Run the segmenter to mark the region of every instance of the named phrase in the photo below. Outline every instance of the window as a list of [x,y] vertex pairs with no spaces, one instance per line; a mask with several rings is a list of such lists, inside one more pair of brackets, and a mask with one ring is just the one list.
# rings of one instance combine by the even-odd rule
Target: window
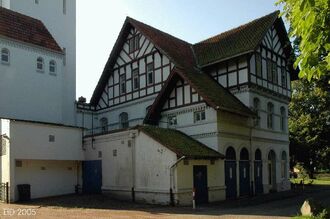
[[134,36],[130,39],[129,40],[129,53],[135,52],[139,47],[139,36],[137,35],[135,36]]
[[134,90],[139,89],[140,85],[139,80],[139,71],[138,69],[134,69],[133,72],[133,88]]
[[254,98],[253,102],[253,106],[255,111],[257,115],[256,124],[258,127],[260,124],[260,100],[258,98]]
[[176,115],[170,115],[172,116],[168,116],[168,124],[169,126],[173,126],[177,125],[177,119]]
[[154,83],[154,65],[153,63],[149,63],[148,65],[147,63],[147,84],[149,85]]
[[287,178],[287,159],[286,152],[284,151],[282,152],[281,161],[281,178]]
[[269,102],[267,105],[267,126],[269,129],[273,129],[273,114],[274,106],[273,104]]
[[35,4],[39,4],[39,0],[35,0]]
[[272,61],[268,59],[267,62],[267,79],[268,81],[272,81]]
[[49,142],[55,142],[55,136],[53,135],[49,135]]
[[278,77],[277,70],[277,66],[276,62],[272,62],[272,80],[274,84],[278,84]]
[[258,77],[262,77],[262,73],[261,62],[261,56],[258,52],[256,55],[256,74]]
[[49,63],[49,73],[52,74],[56,74],[56,62],[53,60],[52,59]]
[[100,119],[100,125],[101,133],[104,133],[108,131],[108,119],[104,117]]
[[119,117],[120,124],[120,128],[128,128],[129,126],[128,118],[128,114],[125,112],[124,112],[120,114]]
[[66,14],[66,7],[67,5],[66,0],[63,0],[63,14]]
[[282,67],[281,70],[281,81],[282,87],[286,88],[287,86],[287,82],[286,71],[285,67]]
[[1,62],[5,64],[9,64],[10,60],[10,54],[8,49],[5,48],[1,50]]
[[43,71],[44,69],[44,63],[43,58],[39,57],[37,59],[37,71]]
[[280,115],[281,113],[280,118],[280,126],[282,131],[285,131],[286,125],[286,120],[285,122],[286,118],[285,120],[286,115],[286,111],[284,107],[282,106],[280,109]]
[[195,124],[197,122],[204,121],[206,118],[204,109],[203,111],[200,111],[194,112],[194,120]]
[[125,74],[123,75],[121,75],[120,78],[120,94],[122,94],[126,93],[126,78]]

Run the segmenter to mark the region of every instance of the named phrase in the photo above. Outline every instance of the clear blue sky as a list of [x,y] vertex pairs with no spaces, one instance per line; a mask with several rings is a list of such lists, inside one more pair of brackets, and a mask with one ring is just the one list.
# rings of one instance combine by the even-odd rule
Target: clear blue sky
[[125,19],[127,15],[191,43],[194,43],[235,27],[272,12],[281,9],[275,5],[273,0],[183,0],[94,0],[92,4],[91,1],[77,0],[77,97],[82,96],[86,97],[89,103],[90,98],[102,72],[105,64],[119,33]]

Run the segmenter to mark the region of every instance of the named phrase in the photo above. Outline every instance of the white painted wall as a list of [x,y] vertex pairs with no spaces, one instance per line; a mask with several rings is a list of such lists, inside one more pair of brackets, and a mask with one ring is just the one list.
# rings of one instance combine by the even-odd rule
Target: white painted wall
[[[76,96],[76,0],[43,0],[36,4],[34,0],[27,0],[23,1],[19,0],[6,0],[4,6],[10,9],[41,20],[60,46],[61,48],[65,48],[66,53],[65,58],[65,64],[63,68],[63,78],[61,91],[62,91],[61,101],[56,103],[61,105],[61,111],[63,111],[63,120],[64,124],[73,125],[75,124],[75,107],[74,103]],[[63,13],[63,4],[66,3],[65,8],[67,13]],[[22,64],[23,67],[27,66]],[[17,59],[21,61],[23,59]]]
[[[11,137],[11,159],[29,159],[52,160],[84,160],[84,154],[82,148],[82,131],[80,128],[76,128],[44,124],[15,121],[11,121],[10,127]],[[53,135],[55,138],[55,142],[49,142],[49,135]]]
[[[0,113],[1,117],[57,123],[64,123],[63,116],[64,112],[62,111],[64,91],[63,87],[65,80],[63,69],[63,55],[43,49],[38,48],[34,46],[5,39],[0,37],[0,49],[7,48],[10,52],[10,63],[8,64],[0,62],[0,100],[1,104]],[[37,71],[36,66],[36,61],[38,57],[42,57],[44,60],[44,72]],[[50,74],[49,69],[49,63],[52,59],[56,62],[56,75]]]
[[31,188],[31,198],[38,198],[45,197],[62,195],[67,194],[73,194],[75,191],[75,185],[81,184],[78,171],[80,163],[76,161],[35,160],[22,160],[22,167],[15,167],[15,183],[10,185],[13,187],[14,185],[14,196],[12,193],[10,197],[15,199],[13,200],[18,200],[18,194],[17,185],[22,184],[30,184]]

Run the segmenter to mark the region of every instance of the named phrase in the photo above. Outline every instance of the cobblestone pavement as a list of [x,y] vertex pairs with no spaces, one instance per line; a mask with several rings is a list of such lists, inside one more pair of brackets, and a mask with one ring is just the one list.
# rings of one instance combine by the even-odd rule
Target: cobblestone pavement
[[251,198],[229,201],[227,201],[199,206],[195,211],[190,207],[175,207],[147,205],[112,200],[102,195],[74,195],[42,199],[32,201],[26,204],[8,204],[0,203],[0,218],[46,218],[77,218],[81,219],[94,218],[112,218],[125,219],[134,218],[138,219],[143,218],[161,218],[165,219],[180,218],[231,218],[235,219],[266,218],[288,218],[297,214],[301,205],[306,198],[312,198],[322,201],[325,205],[330,206],[330,187],[316,187],[303,192],[292,192],[278,193]]

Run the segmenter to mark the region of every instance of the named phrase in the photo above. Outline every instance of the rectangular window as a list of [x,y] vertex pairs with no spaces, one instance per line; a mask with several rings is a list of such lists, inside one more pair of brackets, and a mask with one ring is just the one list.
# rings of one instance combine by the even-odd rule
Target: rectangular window
[[168,124],[169,126],[173,126],[177,125],[177,117],[174,115],[170,116],[168,116]]
[[55,142],[55,136],[53,135],[49,135],[49,142]]
[[283,88],[287,88],[287,84],[286,71],[285,67],[282,67],[281,70],[281,83]]
[[125,74],[124,74],[120,76],[120,94],[122,94],[126,93],[126,79]]
[[277,66],[276,62],[272,62],[272,80],[274,84],[278,84],[278,79]]
[[135,52],[139,47],[139,36],[137,35],[135,36],[134,36],[130,39],[129,40],[129,53]]
[[149,63],[148,65],[147,63],[147,84],[149,85],[154,83],[154,65],[153,63]]
[[271,82],[272,80],[272,61],[268,59],[267,62],[267,80]]
[[207,118],[206,117],[204,109],[203,111],[198,111],[194,112],[194,120],[195,124],[197,122],[203,121]]
[[262,73],[261,60],[261,56],[258,52],[256,55],[256,74],[258,77],[262,77]]
[[138,69],[134,69],[133,72],[133,88],[134,90],[139,89],[140,85],[139,80],[139,71]]

